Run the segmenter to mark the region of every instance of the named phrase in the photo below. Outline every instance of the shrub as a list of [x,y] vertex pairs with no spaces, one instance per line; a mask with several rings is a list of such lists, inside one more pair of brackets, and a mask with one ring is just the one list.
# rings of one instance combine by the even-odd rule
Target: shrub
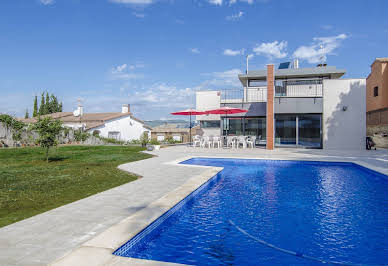
[[160,142],[156,139],[151,139],[151,141],[149,143],[152,145],[160,145]]
[[21,132],[26,125],[22,122],[17,120],[11,116],[10,115],[2,114],[0,116],[0,122],[2,122],[5,126],[6,128],[11,130],[13,135],[12,136],[13,140],[18,141],[19,141],[22,139],[21,134]]
[[98,137],[100,135],[100,131],[98,130],[94,130],[92,134],[93,134],[94,137]]
[[90,134],[81,130],[82,129],[78,129],[74,131],[74,139],[77,141],[82,141],[82,142],[87,140],[90,136]]

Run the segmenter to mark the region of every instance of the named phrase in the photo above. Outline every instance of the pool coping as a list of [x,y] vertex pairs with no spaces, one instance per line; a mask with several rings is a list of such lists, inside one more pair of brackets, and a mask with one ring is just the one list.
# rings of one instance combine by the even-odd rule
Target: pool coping
[[300,158],[264,157],[214,156],[206,156],[190,155],[171,161],[162,163],[164,164],[190,168],[191,167],[207,169],[204,172],[191,178],[182,185],[168,193],[132,215],[124,219],[90,240],[48,265],[147,265],[163,265],[168,266],[184,264],[171,263],[123,257],[113,255],[113,252],[122,246],[173,207],[224,169],[221,167],[181,164],[180,163],[193,158],[212,158],[265,160],[294,161],[338,162],[352,163],[388,176],[388,169],[380,168],[358,160],[322,158]]

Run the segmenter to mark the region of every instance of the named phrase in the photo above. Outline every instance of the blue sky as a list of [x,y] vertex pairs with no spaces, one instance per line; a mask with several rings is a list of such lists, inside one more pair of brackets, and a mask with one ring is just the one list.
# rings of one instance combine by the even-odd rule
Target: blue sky
[[[194,106],[195,90],[208,89],[241,88],[236,75],[245,69],[245,54],[251,54],[250,69],[262,69],[269,63],[277,63],[299,58],[301,67],[314,66],[323,55],[327,63],[347,70],[346,78],[366,77],[369,73],[371,64],[376,57],[387,57],[388,31],[388,0],[365,1],[349,0],[336,1],[290,0],[75,0],[1,0],[0,5],[0,113],[22,116],[27,107],[31,113],[33,96],[43,91],[56,94],[63,102],[65,111],[73,111],[77,104],[77,98],[81,98],[86,112],[104,112],[120,111],[122,103],[130,103],[134,115],[142,119],[157,119],[174,118],[168,113]],[[324,47],[323,54],[320,45]]]

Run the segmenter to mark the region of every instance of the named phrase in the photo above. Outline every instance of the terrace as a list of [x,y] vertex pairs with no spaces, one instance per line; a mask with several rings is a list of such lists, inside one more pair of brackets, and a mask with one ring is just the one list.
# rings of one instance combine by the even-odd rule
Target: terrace
[[[277,79],[275,82],[275,98],[319,98],[323,97],[323,78],[312,78],[310,79]],[[265,102],[267,101],[267,95],[266,80],[248,80],[248,86],[241,89],[228,89],[221,91],[221,103],[225,104],[232,103],[242,103]]]

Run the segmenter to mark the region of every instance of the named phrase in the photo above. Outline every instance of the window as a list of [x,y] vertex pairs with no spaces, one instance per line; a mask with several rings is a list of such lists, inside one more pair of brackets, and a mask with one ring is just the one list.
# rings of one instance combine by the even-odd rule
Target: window
[[157,141],[164,141],[165,140],[165,136],[163,135],[157,135]]
[[181,141],[181,136],[179,135],[173,135],[173,140],[176,141]]
[[266,80],[248,80],[248,87],[266,87],[267,85]]
[[374,88],[373,93],[374,97],[377,97],[378,95],[378,86],[377,86],[375,87]]
[[220,120],[215,120],[213,121],[209,120],[207,121],[201,121],[200,123],[200,127],[203,128],[220,128]]
[[118,140],[120,140],[120,132],[115,131],[111,131],[109,132],[108,133],[108,138]]

